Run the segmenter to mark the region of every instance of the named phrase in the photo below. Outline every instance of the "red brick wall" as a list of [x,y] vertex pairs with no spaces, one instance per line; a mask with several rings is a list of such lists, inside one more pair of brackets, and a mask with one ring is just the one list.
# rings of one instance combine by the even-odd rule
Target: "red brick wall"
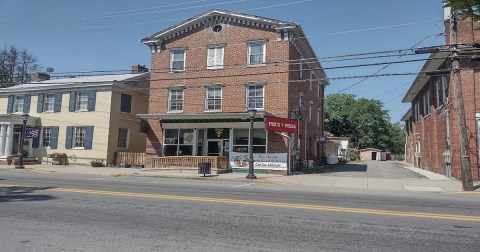
[[[279,117],[289,118],[294,105],[298,105],[298,92],[304,92],[305,96],[302,114],[308,115],[308,101],[315,101],[312,110],[312,123],[308,123],[307,130],[307,139],[311,139],[308,159],[315,159],[314,150],[315,136],[322,136],[321,128],[316,127],[316,110],[322,103],[316,96],[318,81],[314,83],[312,91],[309,90],[307,80],[301,83],[293,82],[299,79],[299,72],[292,72],[298,65],[288,64],[287,60],[293,60],[301,58],[290,41],[277,41],[277,32],[259,28],[247,27],[231,24],[224,24],[221,32],[214,33],[210,27],[200,27],[188,32],[183,35],[167,41],[162,45],[162,51],[152,54],[151,86],[149,114],[164,114],[168,112],[168,87],[180,85],[185,86],[183,114],[204,113],[205,85],[214,84],[222,84],[222,112],[244,112],[246,108],[246,83],[253,82],[266,82],[265,90],[264,107],[265,111]],[[248,42],[256,40],[266,40],[266,66],[256,67],[247,67]],[[224,69],[218,70],[206,70],[207,54],[207,45],[224,44]],[[170,52],[172,48],[186,48],[185,72],[169,72],[170,62]],[[269,152],[287,152],[288,141],[277,134],[270,133],[268,137],[269,143],[268,147]],[[155,120],[149,120],[152,130],[148,135],[147,149],[154,154],[154,142],[162,139],[162,132],[159,122]],[[304,70],[304,79],[308,79],[310,75],[309,70]],[[305,126],[302,122],[302,131]],[[304,69],[309,67],[305,64]]]

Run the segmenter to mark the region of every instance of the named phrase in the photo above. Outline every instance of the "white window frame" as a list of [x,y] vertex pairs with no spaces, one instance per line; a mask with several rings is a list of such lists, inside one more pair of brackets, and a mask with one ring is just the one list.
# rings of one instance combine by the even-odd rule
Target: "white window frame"
[[[118,128],[117,141],[117,148],[122,149],[127,149],[129,148],[130,130],[129,128]],[[122,130],[126,130],[126,135],[124,136],[123,134],[122,136],[120,135],[121,131]],[[121,146],[120,147],[120,143],[125,144]],[[123,140],[124,137],[124,142]],[[121,140],[122,138],[122,142]]]
[[223,69],[224,65],[224,45],[211,45],[207,47],[207,69]]
[[[172,49],[170,52],[170,71],[175,72],[181,72],[185,71],[186,59],[186,50],[184,49]],[[179,52],[183,53],[183,64],[182,69],[174,69],[173,64],[174,66],[174,57],[176,53],[180,53]]]
[[88,111],[88,110],[89,92],[77,92],[75,98],[75,111]]
[[[248,49],[247,62],[248,66],[264,66],[266,62],[266,41],[252,41],[248,42]],[[251,50],[253,45],[261,45],[262,47],[262,52],[263,54],[262,61],[261,63],[253,64],[252,65],[251,58]]]
[[[222,106],[223,88],[220,86],[207,86],[205,90],[205,111],[222,111]],[[218,90],[216,89],[220,89],[220,96],[218,97],[215,96],[215,90]],[[213,106],[215,107],[212,109],[209,108],[209,101],[213,101],[214,102]],[[210,91],[213,90],[213,97],[211,98],[209,98],[209,91]],[[217,104],[216,103],[218,100],[219,102],[219,108],[215,108]]]
[[23,112],[23,108],[25,104],[24,105],[25,96],[14,96],[13,111],[11,112],[16,113]]
[[419,101],[416,101],[413,106],[414,106],[414,122],[417,123],[420,121],[420,105]]
[[447,91],[448,87],[447,80],[447,76],[443,75],[445,76],[441,76],[435,80],[436,100],[436,107],[440,107],[442,105],[447,101],[448,97],[448,93]]
[[84,149],[86,137],[86,127],[73,127],[72,145],[72,149]]
[[308,120],[310,124],[312,121],[312,113],[313,101],[310,101],[309,104],[309,109]]
[[321,110],[319,108],[317,111],[317,127],[321,126],[320,125]]
[[[168,91],[168,112],[178,113],[182,113],[183,112],[184,104],[184,98],[185,100],[184,93],[184,88],[182,87],[178,87],[176,88],[170,88]],[[175,91],[181,91],[181,99],[172,99],[173,92],[177,92]],[[172,104],[173,106],[172,102],[181,102],[181,109],[177,109],[179,105],[175,105],[175,107],[173,110]],[[175,95],[178,96],[178,95],[179,94]]]
[[[45,94],[44,98],[44,102],[43,107],[44,112],[54,112],[55,106],[55,94]],[[50,105],[50,109],[49,107]]]
[[[42,147],[49,148],[50,148],[51,144],[52,134],[52,128],[48,127],[42,127],[41,142],[40,142]],[[48,144],[45,143],[47,142]]]
[[430,115],[431,111],[430,94],[430,90],[428,90],[423,94],[422,98],[423,110],[423,115],[424,117]]
[[[258,84],[250,84],[246,86],[246,108],[249,109],[263,110],[265,107],[265,86],[264,84],[260,84],[256,83]],[[257,96],[250,97],[249,92],[250,87],[261,87],[262,89],[262,96]],[[259,98],[261,97],[262,101],[262,107],[250,107],[249,99],[255,99]],[[256,91],[255,92],[256,94]],[[256,102],[255,103],[256,105]]]

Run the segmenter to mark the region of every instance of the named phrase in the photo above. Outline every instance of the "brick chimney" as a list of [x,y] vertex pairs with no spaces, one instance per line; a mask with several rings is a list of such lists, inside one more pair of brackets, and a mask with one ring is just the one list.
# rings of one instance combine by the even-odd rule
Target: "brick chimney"
[[132,74],[134,74],[145,73],[149,71],[149,69],[145,66],[147,65],[143,65],[137,64],[132,66]]
[[50,74],[41,72],[36,72],[32,74],[32,82],[38,82],[48,80],[50,80]]

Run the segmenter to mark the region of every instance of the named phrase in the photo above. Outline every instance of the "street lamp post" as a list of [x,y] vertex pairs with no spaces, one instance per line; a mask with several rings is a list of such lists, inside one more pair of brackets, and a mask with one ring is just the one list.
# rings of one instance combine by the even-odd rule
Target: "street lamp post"
[[20,137],[19,151],[18,158],[18,162],[16,166],[14,167],[17,169],[24,169],[23,161],[24,155],[24,150],[23,146],[26,132],[26,124],[29,117],[30,116],[26,113],[25,113],[21,115],[21,116],[23,124],[22,131]]
[[253,129],[254,121],[256,114],[257,110],[253,109],[250,109],[246,112],[248,112],[250,120],[249,140],[249,149],[248,147],[249,155],[249,172],[247,176],[245,177],[248,179],[255,179],[257,178],[254,173],[254,168],[253,149]]

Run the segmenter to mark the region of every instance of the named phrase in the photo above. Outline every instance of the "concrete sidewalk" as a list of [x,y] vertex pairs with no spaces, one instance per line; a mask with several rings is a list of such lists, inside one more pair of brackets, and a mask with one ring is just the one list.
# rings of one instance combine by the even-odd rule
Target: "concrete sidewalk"
[[[409,169],[426,177],[416,179],[357,177],[349,177],[331,176],[323,174],[301,174],[286,176],[271,174],[255,174],[259,178],[254,182],[281,184],[294,186],[317,187],[342,188],[374,189],[378,190],[399,191],[457,192],[462,192],[462,186],[461,181],[450,179],[444,176],[420,169],[405,165],[405,168]],[[15,169],[14,166],[0,165],[0,170],[8,170],[22,172],[55,173],[82,174],[105,176],[144,176],[170,178],[200,179],[204,176],[197,173],[197,169],[164,168],[152,169],[124,168],[102,167],[77,166],[73,165],[62,166],[60,165],[27,165],[24,170]],[[204,179],[213,180],[222,180],[251,182],[253,181],[245,178],[246,173],[228,173],[224,174],[213,174],[209,175]]]

